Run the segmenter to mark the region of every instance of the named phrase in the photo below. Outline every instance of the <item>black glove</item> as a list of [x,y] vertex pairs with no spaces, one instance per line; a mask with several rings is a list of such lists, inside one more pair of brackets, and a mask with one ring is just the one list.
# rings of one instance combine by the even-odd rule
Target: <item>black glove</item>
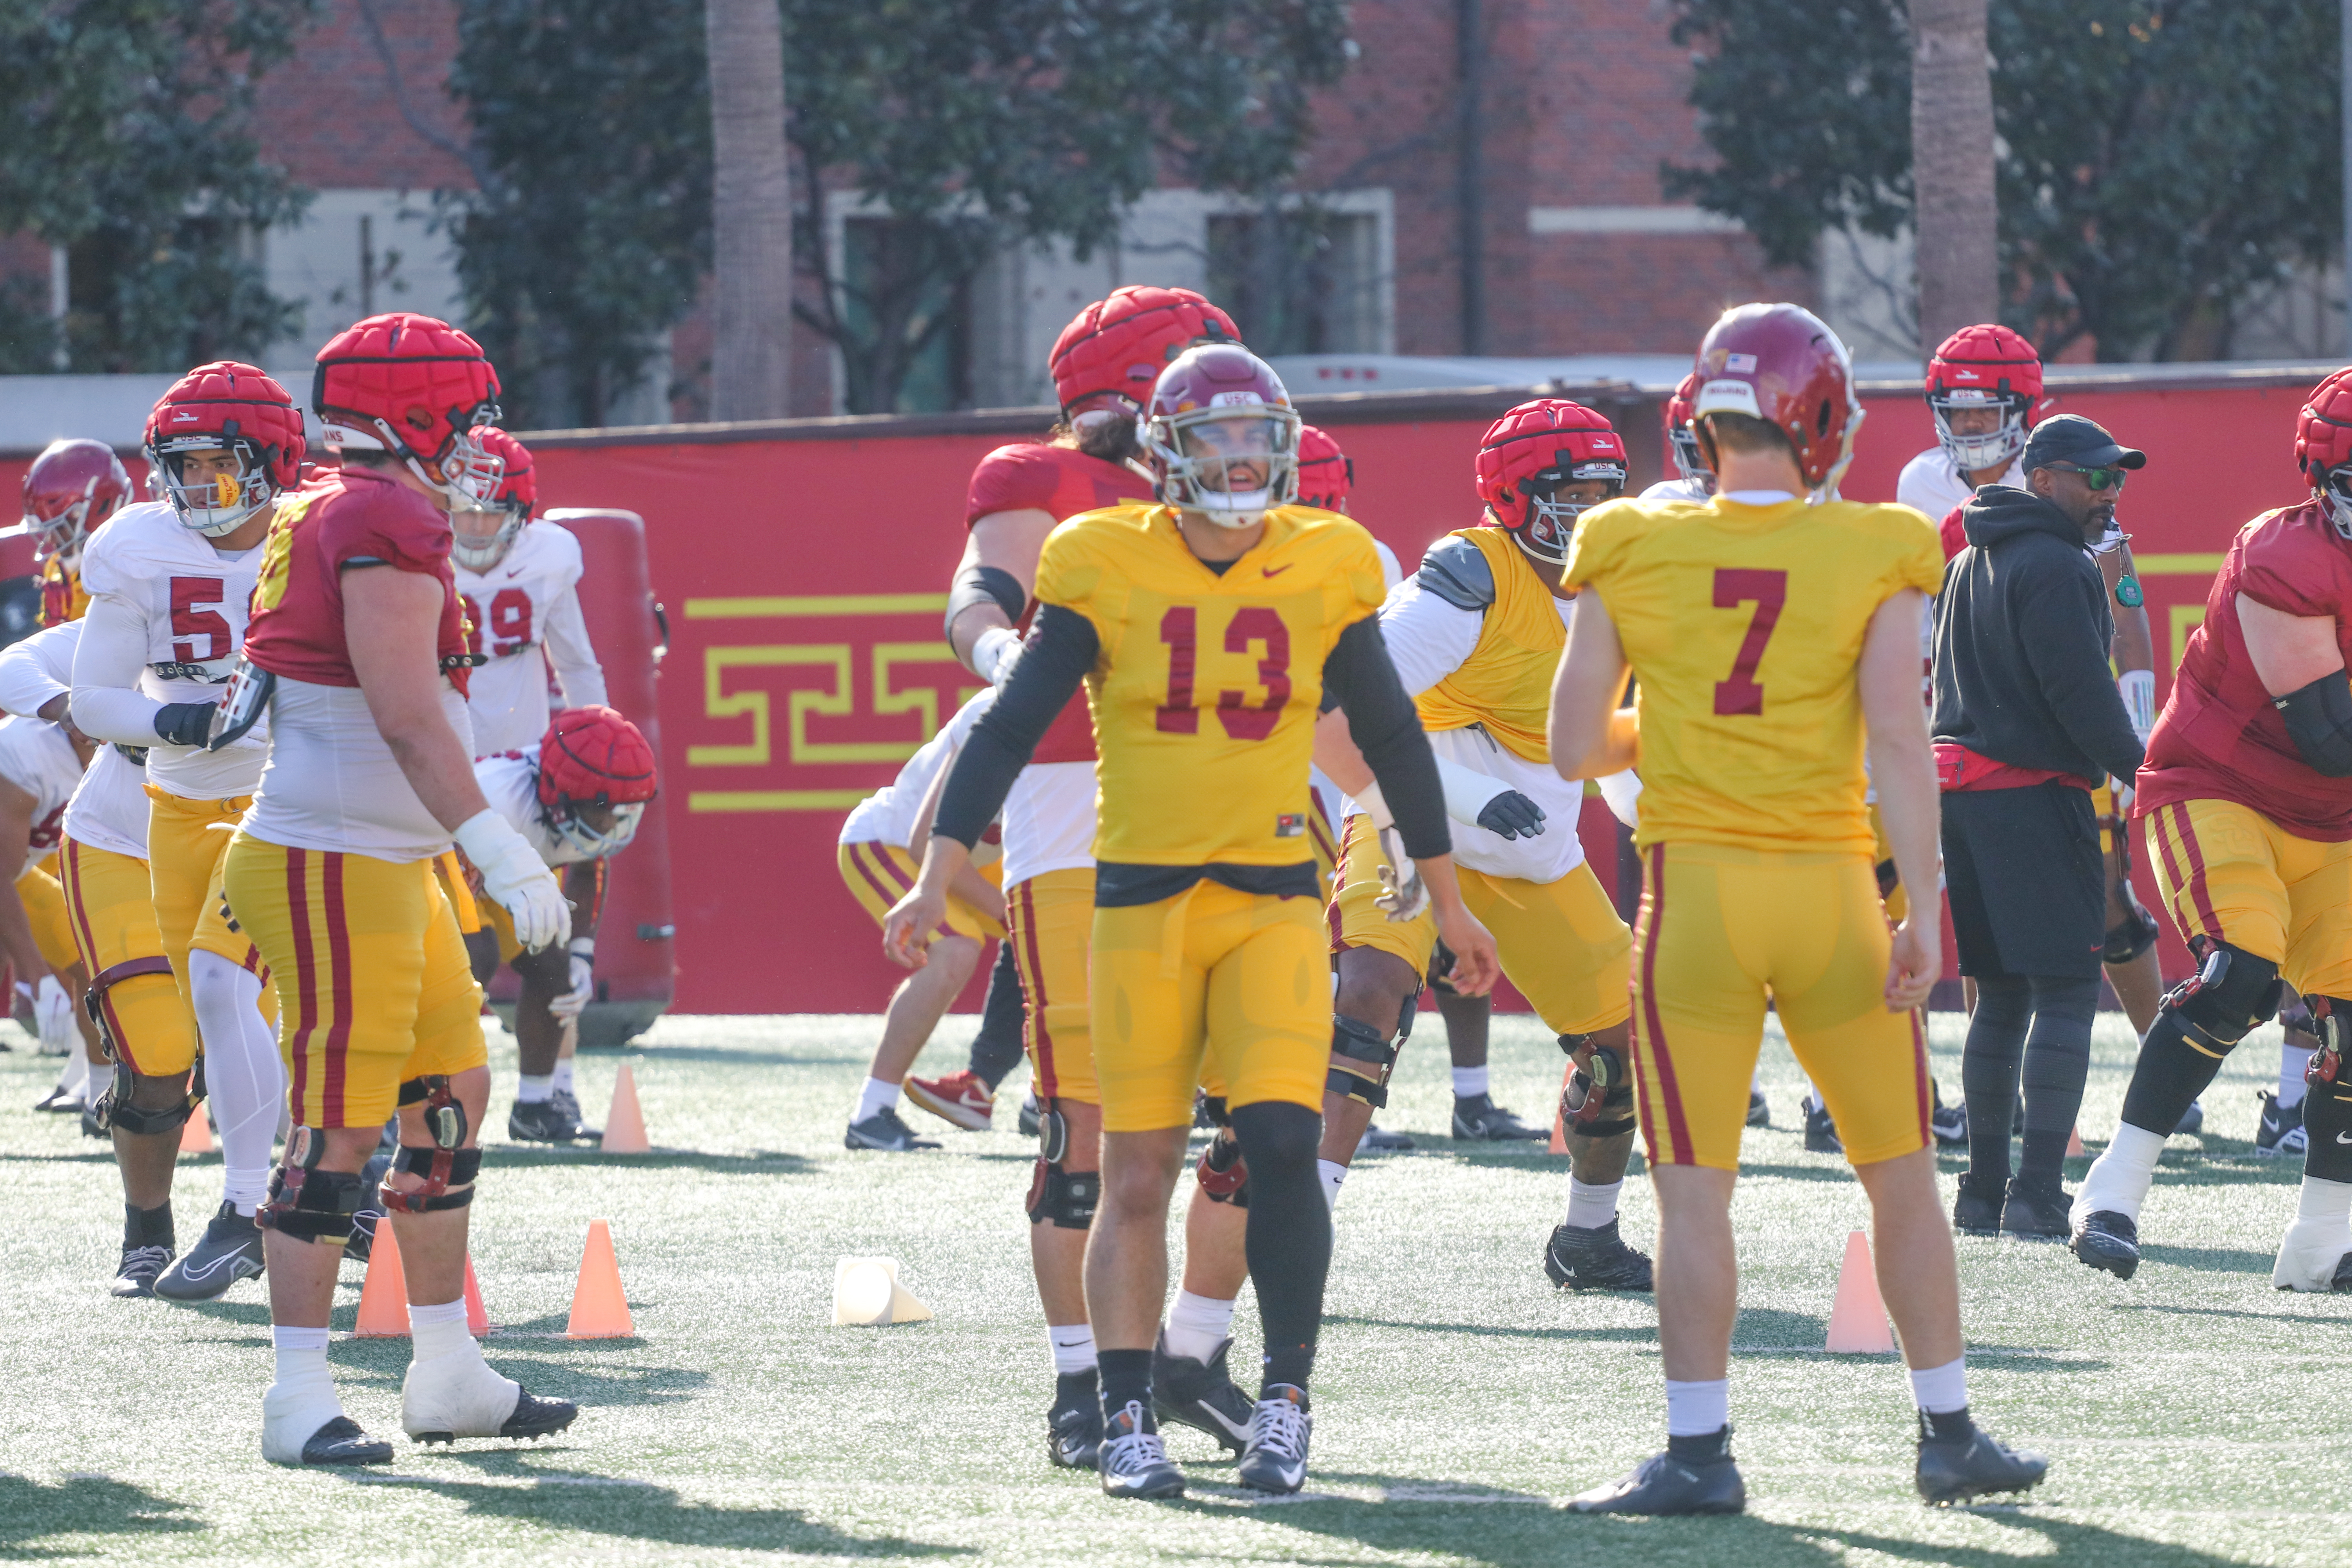
[[206,743],[212,719],[218,706],[211,702],[164,703],[154,715],[153,725],[156,732],[164,743],[190,747],[201,747]]
[[1479,812],[1475,824],[1507,839],[1524,837],[1532,838],[1545,831],[1546,814],[1536,803],[1520,792],[1506,791],[1490,800]]

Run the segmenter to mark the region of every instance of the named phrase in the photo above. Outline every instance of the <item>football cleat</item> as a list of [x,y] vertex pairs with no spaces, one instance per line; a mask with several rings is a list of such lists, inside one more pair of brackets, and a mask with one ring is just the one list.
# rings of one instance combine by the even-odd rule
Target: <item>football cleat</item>
[[1016,1123],[1019,1133],[1025,1138],[1039,1136],[1041,1125],[1041,1109],[1036,1100],[1033,1087],[1025,1095],[1017,1113]]
[[575,1093],[567,1089],[553,1089],[551,1093],[550,1103],[579,1128],[578,1136],[584,1140],[602,1141],[603,1130],[585,1125],[583,1110]]
[[155,1295],[155,1282],[175,1256],[172,1248],[159,1244],[122,1247],[117,1276],[110,1289],[110,1295],[120,1299],[147,1298]]
[[1409,1152],[1416,1147],[1413,1139],[1408,1135],[1381,1129],[1376,1125],[1368,1125],[1359,1142],[1359,1152]]
[[553,1098],[544,1101],[530,1102],[516,1101],[510,1109],[508,1130],[509,1137],[518,1142],[560,1144],[601,1138],[601,1131],[581,1125],[576,1108],[569,1111]]
[[1568,1506],[1578,1512],[1657,1515],[1732,1514],[1745,1511],[1745,1488],[1737,1466],[1727,1450],[1717,1458],[1695,1462],[1675,1458],[1670,1451],[1657,1453],[1619,1479],[1572,1498]]
[[2352,1291],[2352,1231],[2342,1218],[2297,1218],[2289,1225],[2283,1237],[2274,1264],[2273,1282],[2277,1289],[2308,1292]]
[[1168,1458],[1162,1441],[1140,1401],[1129,1401],[1121,1410],[1106,1420],[1097,1457],[1097,1468],[1105,1494],[1113,1498],[1167,1499],[1183,1496],[1185,1483],[1181,1470]]
[[2303,1119],[2303,1103],[2299,1100],[2292,1105],[2281,1106],[2273,1090],[2257,1090],[2257,1097],[2262,1105],[2253,1153],[2263,1158],[2305,1157],[2308,1146]]
[[1575,1290],[1601,1289],[1643,1292],[1653,1289],[1653,1266],[1650,1258],[1621,1240],[1618,1219],[1613,1216],[1604,1226],[1582,1227],[1563,1224],[1553,1228],[1544,1257],[1544,1269],[1556,1286]]
[[258,1277],[265,1271],[262,1235],[254,1217],[238,1214],[233,1202],[224,1201],[206,1226],[204,1236],[188,1254],[182,1256],[155,1280],[153,1294],[177,1302],[215,1300],[240,1279]]
[[1944,1106],[1931,1081],[1932,1105],[1930,1118],[1931,1133],[1937,1147],[1943,1149],[1966,1149],[1968,1142],[1968,1122],[1964,1105]]
[[1801,1103],[1804,1119],[1804,1147],[1809,1152],[1820,1153],[1843,1153],[1843,1145],[1832,1117],[1825,1104],[1809,1093]]
[[84,1110],[85,1105],[79,1090],[68,1090],[61,1084],[53,1087],[34,1107],[36,1110],[55,1113],[76,1113]]
[[2001,1190],[1982,1191],[1964,1176],[1958,1184],[1952,1216],[1953,1227],[1961,1234],[1976,1236],[1993,1236],[2000,1232],[2004,1201]]
[[1452,1121],[1452,1136],[1457,1140],[1488,1142],[1549,1141],[1549,1130],[1532,1127],[1520,1121],[1512,1111],[1495,1103],[1489,1096],[1480,1095],[1473,1099],[1456,1098]]
[[476,1349],[463,1349],[410,1363],[402,1389],[402,1426],[416,1443],[449,1443],[459,1437],[536,1438],[563,1430],[577,1417],[577,1405],[569,1401],[539,1399],[488,1366]]
[[268,1400],[265,1397],[264,1458],[271,1463],[333,1467],[390,1463],[394,1454],[390,1442],[371,1437],[352,1419],[340,1414],[318,1426],[298,1443],[273,1420]]
[[1751,1089],[1746,1118],[1745,1126],[1752,1128],[1766,1128],[1770,1125],[1769,1103],[1761,1090]]
[[2058,1183],[2028,1184],[2021,1177],[2009,1182],[1999,1225],[2002,1233],[2033,1240],[2063,1240],[2072,1231],[2071,1214],[2073,1200]]
[[1164,1331],[1154,1346],[1151,1375],[1154,1406],[1160,1418],[1193,1427],[1213,1437],[1223,1448],[1237,1454],[1245,1448],[1253,1414],[1253,1403],[1232,1381],[1227,1365],[1232,1339],[1225,1340],[1207,1362],[1173,1355],[1167,1351]]
[[1058,1398],[1048,1413],[1048,1453],[1052,1464],[1059,1468],[1096,1469],[1103,1434],[1103,1426],[1098,1394],[1091,1382],[1083,1396],[1067,1402]]
[[2128,1280],[2136,1271],[2140,1260],[2135,1220],[2116,1211],[2102,1210],[2087,1215],[2074,1231],[2069,1247],[2086,1267],[2109,1272],[2120,1279]]
[[845,1136],[845,1146],[851,1150],[868,1150],[887,1152],[905,1152],[939,1149],[942,1146],[936,1142],[918,1139],[898,1115],[895,1107],[886,1107],[864,1121],[850,1124]]
[[1243,1485],[1260,1490],[1281,1494],[1297,1492],[1305,1479],[1312,1422],[1305,1391],[1288,1384],[1271,1384],[1253,1409],[1247,1442],[1236,1468],[1236,1478]]
[[903,1088],[907,1098],[919,1107],[966,1131],[987,1131],[992,1122],[993,1096],[992,1089],[969,1068],[940,1079],[908,1078]]
[[2200,1131],[2205,1118],[2200,1100],[2193,1100],[2172,1131],[2175,1136],[2195,1135]]
[[1922,1499],[1930,1505],[1948,1505],[1991,1493],[2027,1490],[2040,1483],[2047,1471],[2049,1460],[2035,1452],[2012,1450],[1972,1425],[1964,1438],[1937,1437],[1923,1412],[1914,1481]]

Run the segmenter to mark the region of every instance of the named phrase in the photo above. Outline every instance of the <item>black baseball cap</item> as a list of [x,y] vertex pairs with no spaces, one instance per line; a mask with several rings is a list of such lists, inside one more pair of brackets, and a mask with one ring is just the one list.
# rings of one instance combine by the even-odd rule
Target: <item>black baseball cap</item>
[[2056,415],[2038,423],[2032,431],[2020,461],[2022,470],[2029,474],[2036,468],[2062,464],[2084,468],[2112,468],[2138,470],[2147,462],[2145,453],[2120,446],[2105,428],[2083,415]]

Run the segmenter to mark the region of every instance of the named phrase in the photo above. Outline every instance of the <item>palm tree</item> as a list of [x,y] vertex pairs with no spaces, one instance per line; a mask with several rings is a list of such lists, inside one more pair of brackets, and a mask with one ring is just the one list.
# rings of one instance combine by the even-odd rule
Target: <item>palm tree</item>
[[705,0],[713,133],[713,232],[715,260],[715,310],[710,416],[717,420],[778,418],[790,414],[792,265],[790,184],[786,148],[782,16],[780,0]]
[[1999,304],[1994,140],[1987,37],[1987,0],[1909,0],[1913,54],[1911,112],[1920,334],[1924,354],[1959,327],[1997,319]]

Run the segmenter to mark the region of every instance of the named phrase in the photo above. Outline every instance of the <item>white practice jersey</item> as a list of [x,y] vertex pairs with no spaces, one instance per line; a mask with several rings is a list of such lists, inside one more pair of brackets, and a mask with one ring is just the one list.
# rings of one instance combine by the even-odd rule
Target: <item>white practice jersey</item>
[[207,539],[183,525],[168,504],[148,503],[127,508],[89,541],[82,563],[82,584],[92,597],[77,660],[75,721],[92,737],[148,749],[147,776],[157,787],[186,799],[224,800],[250,795],[257,787],[268,752],[268,734],[261,725],[222,752],[162,744],[155,737],[153,716],[163,703],[218,702],[244,639],[251,598],[264,553],[260,544],[235,553],[217,551]]
[[473,714],[476,754],[487,756],[538,744],[550,722],[549,673],[551,667],[566,708],[606,703],[604,678],[588,637],[576,590],[584,568],[578,538],[560,524],[539,520],[524,524],[505,559],[480,574],[452,562],[456,585],[469,624],[468,648],[489,661],[472,669],[467,701]]
[[[1948,454],[1939,445],[1923,451],[1905,465],[1898,478],[1896,501],[1924,513],[1931,522],[1939,525],[1953,509],[1969,500],[1975,491],[1957,468]],[[2017,488],[2026,488],[2025,477],[2015,460],[1996,483]]]
[[1703,503],[1711,499],[1711,492],[1702,489],[1696,483],[1679,478],[1659,481],[1651,485],[1641,493],[1638,499],[1643,501],[1683,500]]
[[[136,858],[146,858],[149,804],[145,790],[147,775],[144,764],[111,744],[101,746],[66,806],[62,823],[63,833],[84,845]],[[0,708],[13,714],[36,715],[52,700],[68,694],[77,649],[88,622],[77,619],[49,627],[0,651]]]
[[[357,854],[400,864],[427,858],[449,849],[453,837],[419,799],[375,723],[362,689],[314,683],[279,676],[268,701],[272,737],[268,759],[240,830],[262,841],[292,847]],[[437,692],[443,715],[463,744],[472,745],[466,699],[444,679]]]
[[877,843],[903,848],[908,846],[918,814],[935,777],[949,763],[982,715],[993,704],[993,689],[977,692],[905,763],[892,783],[851,808],[837,838],[840,844]]
[[1093,867],[1098,792],[1094,762],[1030,763],[1015,778],[1002,809],[1003,886],[1007,889],[1046,871]]
[[27,854],[22,864],[7,871],[12,881],[59,845],[66,805],[82,781],[82,763],[58,724],[38,719],[13,715],[0,721],[0,775],[33,796],[32,830]]
[[556,833],[547,821],[537,795],[537,773],[540,747],[536,743],[520,751],[479,758],[475,764],[476,776],[489,806],[529,842],[548,868],[554,869],[596,858]]

